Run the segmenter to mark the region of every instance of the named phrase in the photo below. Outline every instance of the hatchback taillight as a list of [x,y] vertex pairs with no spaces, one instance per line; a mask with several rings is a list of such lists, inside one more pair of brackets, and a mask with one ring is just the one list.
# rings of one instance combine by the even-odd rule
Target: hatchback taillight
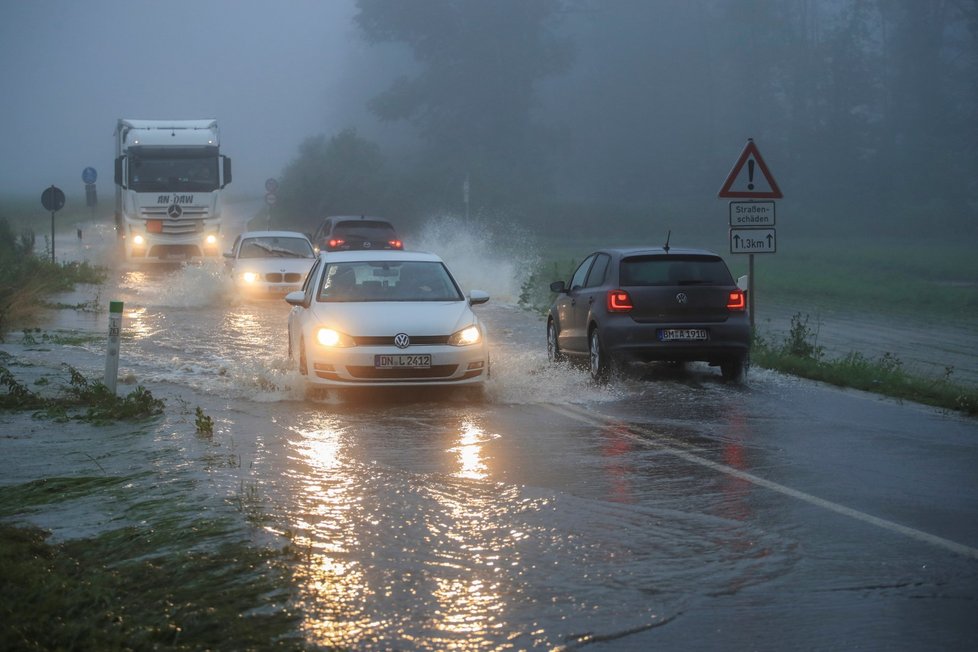
[[329,240],[328,244],[330,248],[336,248],[341,246],[345,244],[345,240],[337,238]]
[[388,240],[388,244],[394,249],[403,249],[403,245],[402,241],[396,239]]
[[609,312],[626,312],[631,311],[634,307],[630,296],[625,290],[610,290],[607,295],[607,308]]
[[731,291],[728,296],[727,309],[731,311],[744,311],[746,307],[746,300],[745,293],[741,290],[734,291]]

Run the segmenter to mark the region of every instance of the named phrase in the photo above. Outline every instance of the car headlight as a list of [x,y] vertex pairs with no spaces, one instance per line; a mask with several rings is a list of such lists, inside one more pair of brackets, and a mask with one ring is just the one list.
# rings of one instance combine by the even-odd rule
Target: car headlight
[[258,280],[258,274],[254,272],[249,272],[242,273],[242,280],[246,283],[253,283]]
[[324,347],[336,348],[353,347],[355,343],[352,337],[334,329],[322,327],[316,331],[316,340]]
[[482,341],[482,336],[479,327],[475,325],[471,325],[458,331],[450,336],[447,343],[453,346],[467,346],[476,344]]

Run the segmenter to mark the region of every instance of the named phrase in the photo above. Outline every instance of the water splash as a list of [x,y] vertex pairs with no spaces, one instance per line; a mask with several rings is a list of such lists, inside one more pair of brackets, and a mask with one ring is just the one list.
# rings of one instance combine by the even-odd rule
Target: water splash
[[200,263],[186,264],[176,269],[170,268],[153,269],[145,268],[124,272],[120,281],[119,289],[131,296],[129,301],[136,305],[157,308],[192,308],[230,305],[235,299],[232,282],[221,261],[205,261]]
[[503,221],[492,223],[474,219],[468,221],[449,215],[433,217],[423,225],[418,236],[407,243],[409,248],[432,252],[443,258],[465,292],[474,289],[484,290],[490,294],[494,303],[517,304],[522,286],[530,276],[539,258],[535,242],[524,227]]

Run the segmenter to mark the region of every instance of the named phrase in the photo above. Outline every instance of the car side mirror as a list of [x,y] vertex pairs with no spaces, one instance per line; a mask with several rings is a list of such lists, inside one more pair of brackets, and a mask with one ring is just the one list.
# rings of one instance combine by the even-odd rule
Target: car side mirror
[[305,300],[305,292],[300,290],[287,293],[284,298],[287,303],[294,306],[308,308],[308,305]]
[[549,287],[550,287],[551,292],[558,293],[562,293],[566,291],[565,281],[556,281],[551,283]]
[[490,298],[489,294],[481,290],[471,290],[469,294],[468,299],[470,305],[479,305],[488,302]]
[[224,252],[223,255],[225,258],[232,259],[234,258],[234,256],[233,252]]

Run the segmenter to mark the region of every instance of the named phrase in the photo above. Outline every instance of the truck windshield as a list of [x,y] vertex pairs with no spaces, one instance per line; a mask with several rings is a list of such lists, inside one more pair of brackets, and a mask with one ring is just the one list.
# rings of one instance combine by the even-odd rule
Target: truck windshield
[[136,192],[208,192],[220,188],[218,156],[198,157],[183,157],[171,156],[163,157],[141,156],[131,156],[129,160],[129,187]]

